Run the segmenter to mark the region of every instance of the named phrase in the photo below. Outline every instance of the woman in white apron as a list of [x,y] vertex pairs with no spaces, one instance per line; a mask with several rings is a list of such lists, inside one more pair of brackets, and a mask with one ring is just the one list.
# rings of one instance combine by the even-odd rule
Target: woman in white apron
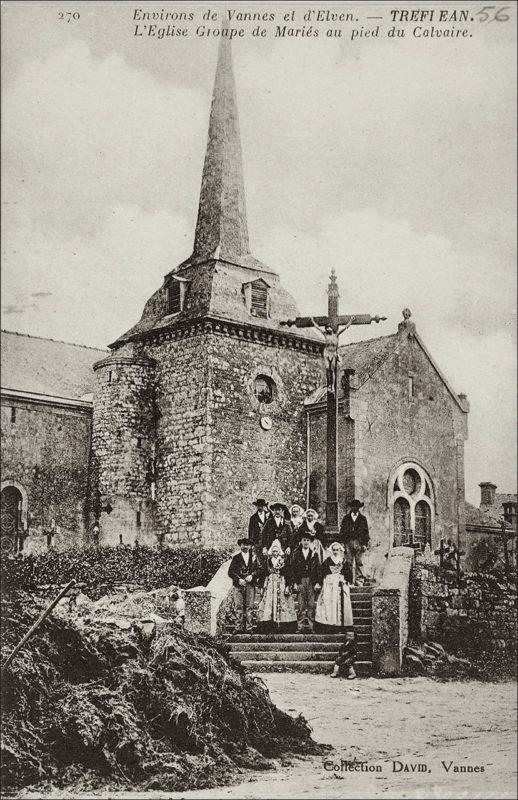
[[320,582],[321,588],[316,607],[314,632],[337,632],[345,628],[352,628],[353,620],[349,586],[352,582],[351,566],[344,560],[344,548],[338,541],[330,545],[330,556],[323,561],[320,572]]
[[267,566],[268,574],[264,583],[263,594],[258,608],[257,617],[258,628],[262,630],[269,629],[286,632],[297,627],[297,619],[294,596],[290,589],[289,572],[279,540],[275,540],[268,551]]

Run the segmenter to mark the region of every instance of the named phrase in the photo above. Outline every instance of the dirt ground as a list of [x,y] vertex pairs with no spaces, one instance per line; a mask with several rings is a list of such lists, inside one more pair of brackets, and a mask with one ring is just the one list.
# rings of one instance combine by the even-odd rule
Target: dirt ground
[[[516,798],[517,765],[516,748],[516,684],[512,682],[497,684],[474,682],[438,683],[426,678],[396,679],[333,680],[322,675],[268,674],[263,676],[277,705],[292,714],[302,713],[311,723],[316,741],[329,743],[333,748],[326,757],[292,758],[270,772],[244,772],[242,782],[229,787],[164,794],[156,791],[143,793],[101,793],[88,796],[113,800],[166,800],[205,798],[403,798]],[[347,763],[365,762],[353,771],[346,770]],[[479,768],[469,773],[454,770],[461,767]],[[67,793],[57,793],[53,797],[65,797]],[[410,772],[412,765],[423,765]]]

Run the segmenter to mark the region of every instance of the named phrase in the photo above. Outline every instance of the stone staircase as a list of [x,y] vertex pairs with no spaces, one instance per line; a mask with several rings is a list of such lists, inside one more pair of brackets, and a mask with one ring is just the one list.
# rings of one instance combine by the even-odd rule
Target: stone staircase
[[[252,672],[286,672],[331,673],[340,645],[344,640],[343,634],[310,634],[295,633],[291,634],[233,634],[228,640],[232,654]],[[360,677],[372,674],[372,589],[368,587],[351,587],[351,599],[357,646],[357,659],[355,670]]]

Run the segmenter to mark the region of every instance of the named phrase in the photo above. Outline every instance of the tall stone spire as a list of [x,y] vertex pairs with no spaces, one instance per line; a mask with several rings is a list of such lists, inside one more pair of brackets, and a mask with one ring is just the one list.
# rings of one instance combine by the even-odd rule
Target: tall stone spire
[[203,171],[193,253],[193,258],[214,257],[237,262],[250,252],[249,245],[241,149],[235,83],[233,72],[230,40],[222,35],[220,42],[209,124],[208,139]]

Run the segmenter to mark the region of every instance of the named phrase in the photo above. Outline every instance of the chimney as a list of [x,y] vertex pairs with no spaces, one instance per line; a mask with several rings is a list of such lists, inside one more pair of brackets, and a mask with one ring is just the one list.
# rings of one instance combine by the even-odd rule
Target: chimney
[[495,501],[495,493],[497,486],[489,482],[483,482],[479,484],[481,491],[481,497],[480,506],[492,506]]

